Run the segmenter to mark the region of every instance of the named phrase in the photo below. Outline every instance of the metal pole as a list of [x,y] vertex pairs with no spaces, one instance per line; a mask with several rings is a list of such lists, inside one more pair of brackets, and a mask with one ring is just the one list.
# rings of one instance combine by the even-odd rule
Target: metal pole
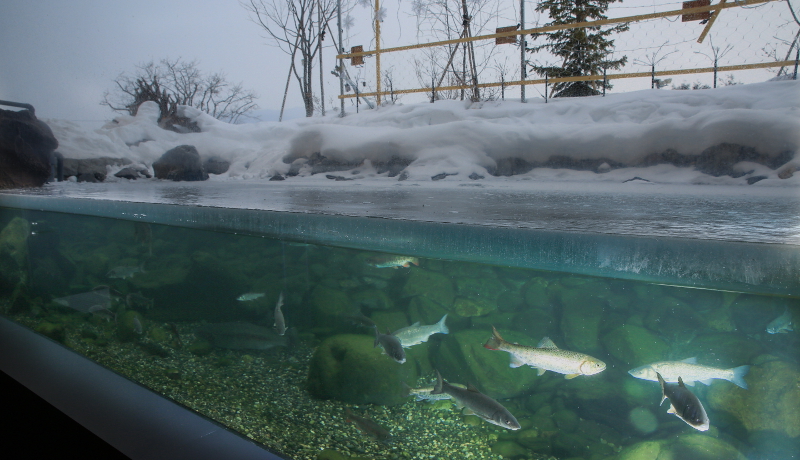
[[714,70],[713,75],[714,77],[713,88],[717,88],[717,78],[718,62],[716,57],[715,56],[714,63]]
[[652,64],[651,67],[651,89],[655,88],[655,75],[654,64]]
[[[341,5],[341,0],[337,0],[337,17],[338,39],[338,45],[340,49],[340,54],[344,54],[344,50],[342,38],[342,28]],[[339,72],[340,76],[339,81],[340,85],[340,96],[344,96],[344,80],[343,82],[344,68],[343,59],[339,58]],[[339,117],[345,117],[345,99],[340,97],[340,110]]]
[[377,107],[381,107],[381,83],[380,44],[380,29],[379,6],[379,0],[375,0],[375,34],[376,42],[375,46],[376,66],[376,95]]
[[435,74],[432,78],[431,95],[431,103],[434,103],[435,99]]
[[323,48],[322,43],[324,35],[323,33],[324,31],[322,23],[321,2],[318,5],[318,11],[319,49],[320,83],[320,91],[321,113],[322,116],[325,116],[324,87],[323,60]]
[[546,72],[545,75],[545,102],[546,104],[548,100],[548,96],[549,88],[548,89],[549,83],[548,78],[549,76]]
[[604,65],[603,70],[603,97],[604,97],[606,93],[607,77],[607,69]]
[[796,54],[795,65],[794,67],[793,80],[797,80],[798,68],[798,61],[800,61],[800,46],[798,46]]
[[[522,81],[526,80],[526,61],[525,57],[526,45],[525,34],[520,35],[521,65],[520,69],[521,69],[520,75]],[[520,30],[525,30],[525,19],[524,0],[520,0]],[[524,83],[521,86],[521,102],[524,103],[526,102],[526,96],[525,92],[526,90]]]

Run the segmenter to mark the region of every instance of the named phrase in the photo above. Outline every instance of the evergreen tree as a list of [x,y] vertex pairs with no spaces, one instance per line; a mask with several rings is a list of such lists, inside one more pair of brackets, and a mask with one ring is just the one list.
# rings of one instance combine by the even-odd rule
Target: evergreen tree
[[[540,75],[555,78],[577,76],[602,75],[604,68],[608,70],[621,68],[627,61],[627,56],[614,60],[606,60],[607,56],[613,48],[614,41],[606,38],[612,34],[629,30],[628,24],[620,24],[609,28],[594,27],[560,30],[531,35],[534,40],[544,36],[549,43],[528,48],[528,52],[537,52],[544,49],[561,58],[562,62],[561,66],[547,66],[531,65],[532,70]],[[610,3],[623,0],[542,0],[535,9],[539,12],[548,12],[552,21],[546,26],[588,22],[607,18],[604,14]],[[552,86],[551,97],[569,97],[598,95],[604,84],[602,80],[594,81],[560,82]],[[605,83],[605,89],[611,88],[611,84]]]

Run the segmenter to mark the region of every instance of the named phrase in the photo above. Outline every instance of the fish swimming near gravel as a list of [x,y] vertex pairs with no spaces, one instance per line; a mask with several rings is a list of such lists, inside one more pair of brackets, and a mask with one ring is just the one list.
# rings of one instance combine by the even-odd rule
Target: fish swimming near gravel
[[283,336],[286,331],[286,325],[284,317],[281,308],[283,305],[283,292],[281,292],[278,300],[275,307],[274,314],[274,323],[273,328],[278,335]]
[[[405,396],[415,396],[417,402],[423,400],[432,401],[452,399],[450,395],[445,393],[432,394],[435,389],[435,384],[412,388],[404,382],[402,382],[405,392]],[[462,389],[467,389],[466,385],[455,383],[450,383],[451,386]]]
[[265,296],[265,293],[246,293],[241,295],[235,300],[240,301],[250,301],[258,299]]
[[668,398],[670,402],[670,407],[667,412],[675,415],[689,425],[700,431],[708,431],[710,424],[709,419],[704,408],[699,400],[684,384],[683,380],[678,376],[678,384],[668,384],[658,372],[656,375],[662,390],[662,395],[661,404]]
[[389,430],[385,428],[369,418],[358,416],[352,413],[349,408],[345,408],[345,413],[346,417],[345,422],[355,424],[358,429],[369,436],[380,441],[384,441],[391,437]]
[[511,430],[519,430],[521,426],[514,416],[503,406],[499,402],[480,392],[469,384],[466,389],[459,388],[444,381],[437,369],[437,381],[434,390],[431,394],[435,395],[444,393],[450,395],[453,400],[459,405],[464,407],[473,414],[486,421],[495,425]]
[[238,350],[243,349],[264,350],[280,346],[287,346],[287,337],[279,335],[271,329],[244,322],[229,322],[227,323],[221,323],[202,325],[196,329],[197,335],[211,342],[215,346],[221,348]]
[[110,289],[106,286],[102,286],[86,292],[53,299],[53,303],[84,313],[94,313],[103,309],[108,310],[111,306],[111,296]]
[[377,255],[368,258],[364,261],[369,265],[378,268],[395,268],[403,267],[408,268],[412,264],[417,266],[419,265],[419,261],[417,257],[394,255]]
[[510,367],[515,368],[527,365],[538,369],[538,375],[543,375],[547,370],[559,373],[565,374],[565,378],[570,379],[580,375],[593,375],[601,372],[606,369],[606,364],[598,359],[582,353],[559,349],[548,337],[543,338],[536,347],[522,345],[505,341],[492,325],[492,336],[483,347],[487,349],[505,351],[511,355]]
[[115,267],[108,271],[106,277],[114,279],[123,279],[131,278],[137,274],[142,273],[147,273],[144,269],[144,262],[140,266],[119,266]]
[[770,334],[786,333],[794,331],[791,314],[787,307],[783,314],[782,314],[773,320],[768,324],[766,328],[766,332]]
[[374,347],[381,346],[386,354],[397,362],[401,364],[406,361],[406,356],[403,347],[398,338],[394,336],[387,330],[387,334],[380,334],[376,325],[374,329],[375,333],[375,338]]
[[696,356],[679,361],[664,361],[647,364],[628,371],[630,375],[637,378],[652,381],[658,381],[657,375],[660,374],[666,382],[677,383],[680,376],[687,385],[693,386],[697,380],[706,385],[710,385],[712,379],[721,379],[729,381],[744,389],[748,388],[744,378],[750,368],[749,364],[729,369],[722,369],[696,364]]
[[446,313],[439,322],[431,325],[420,325],[420,322],[416,322],[410,326],[399,329],[392,334],[399,339],[403,347],[407,348],[427,341],[431,335],[438,333],[448,334],[449,330],[445,323],[447,317]]

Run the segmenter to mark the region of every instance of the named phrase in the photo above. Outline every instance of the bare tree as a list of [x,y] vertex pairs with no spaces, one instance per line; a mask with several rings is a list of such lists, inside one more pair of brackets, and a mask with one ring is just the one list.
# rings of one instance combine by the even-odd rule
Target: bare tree
[[204,75],[200,70],[197,61],[188,62],[178,58],[174,60],[163,59],[157,64],[153,62],[137,65],[137,70],[131,74],[123,73],[114,80],[116,87],[112,93],[107,90],[101,103],[116,111],[135,115],[140,104],[145,101],[156,101],[161,109],[161,119],[175,117],[178,105],[190,106],[205,112],[218,119],[236,124],[242,117],[249,117],[248,113],[257,108],[255,102],[256,96],[254,92],[243,88],[242,84],[230,84],[223,73]]
[[314,58],[322,52],[323,41],[326,35],[325,31],[329,29],[328,25],[336,13],[336,0],[249,0],[240,4],[250,12],[255,23],[262,27],[281,50],[291,56],[290,75],[294,75],[299,85],[307,117],[311,117],[314,112],[315,97],[312,89],[313,79]]

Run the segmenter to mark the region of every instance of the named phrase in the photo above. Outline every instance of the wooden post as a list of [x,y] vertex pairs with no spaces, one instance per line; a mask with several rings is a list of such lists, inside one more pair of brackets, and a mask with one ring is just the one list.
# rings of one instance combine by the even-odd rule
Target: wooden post
[[376,41],[375,45],[376,67],[376,97],[377,107],[381,107],[381,68],[380,59],[381,55],[380,50],[380,20],[379,16],[380,4],[379,0],[375,0],[375,35]]

